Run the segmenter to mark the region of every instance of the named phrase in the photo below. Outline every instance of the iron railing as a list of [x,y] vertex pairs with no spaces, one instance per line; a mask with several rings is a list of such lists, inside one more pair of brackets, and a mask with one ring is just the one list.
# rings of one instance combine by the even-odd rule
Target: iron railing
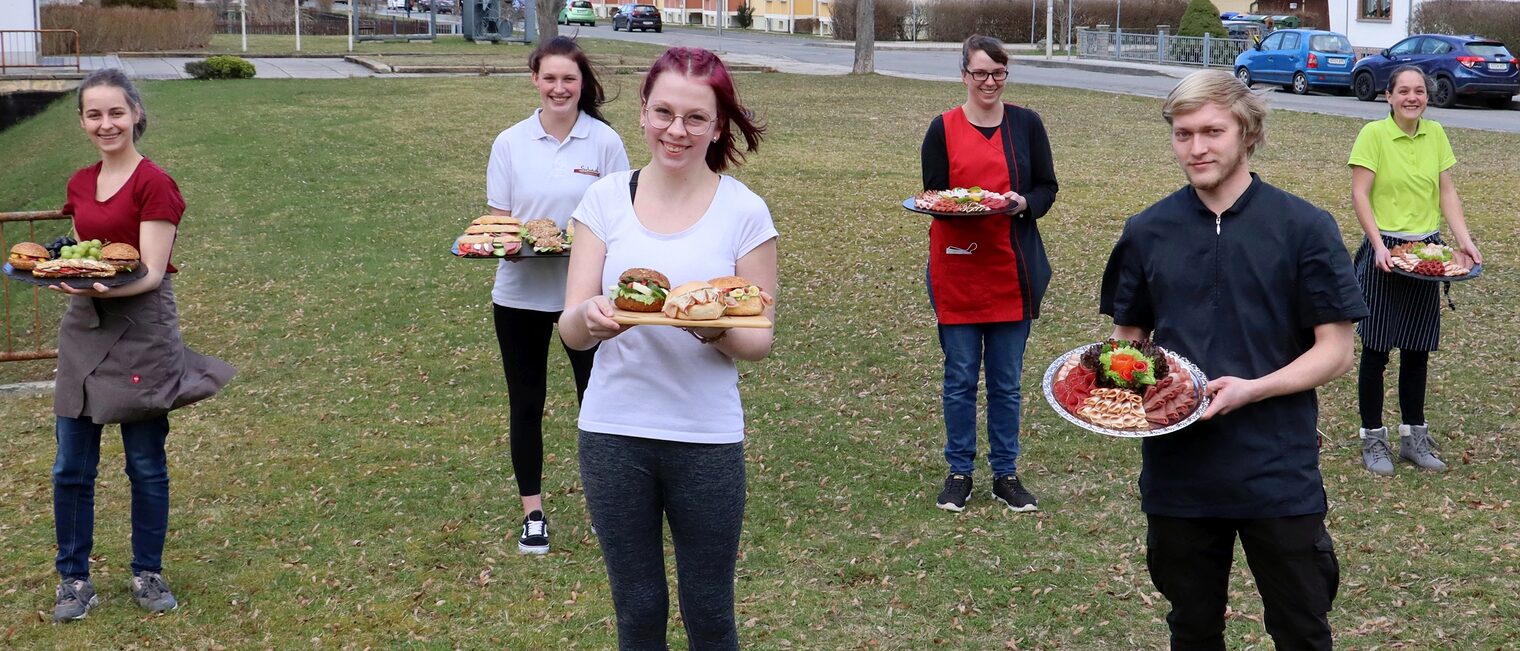
[[1146,33],[1082,29],[1078,33],[1078,51],[1080,57],[1163,64],[1232,68],[1236,56],[1253,46],[1250,40],[1243,39],[1215,38],[1208,35],[1201,37],[1176,36],[1164,33]]
[[[44,288],[34,285],[29,285],[32,295],[31,349],[17,350],[17,326],[13,324],[13,297],[12,286],[18,284],[8,279],[2,282],[5,319],[5,349],[0,351],[0,362],[55,359],[58,352],[56,347],[46,348],[43,337],[45,332],[56,337],[56,327],[45,328],[42,322],[42,311],[40,307],[40,296]],[[31,212],[0,212],[0,250],[8,256],[11,245],[6,235],[6,225],[19,222],[26,222],[28,241],[38,242],[36,226],[37,221],[60,220],[69,220],[70,216],[54,211],[35,211]]]
[[81,71],[80,33],[72,29],[38,29],[34,30],[0,30],[0,73],[5,73],[11,68],[72,68],[76,73]]

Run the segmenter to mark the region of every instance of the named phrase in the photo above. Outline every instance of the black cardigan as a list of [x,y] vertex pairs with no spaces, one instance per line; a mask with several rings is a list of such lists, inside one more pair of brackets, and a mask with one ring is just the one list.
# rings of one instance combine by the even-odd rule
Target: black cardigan
[[[1054,203],[1059,189],[1047,134],[1040,116],[1032,110],[1005,103],[1004,118],[1001,126],[1010,178],[1018,179],[1013,190],[1026,198],[1027,210],[1012,216],[1010,237],[1020,265],[1020,287],[1024,300],[1024,313],[1031,318],[1038,318],[1040,304],[1053,273],[1035,220],[1047,214]],[[925,190],[950,189],[949,159],[942,116],[935,116],[926,132],[921,150],[923,186]]]

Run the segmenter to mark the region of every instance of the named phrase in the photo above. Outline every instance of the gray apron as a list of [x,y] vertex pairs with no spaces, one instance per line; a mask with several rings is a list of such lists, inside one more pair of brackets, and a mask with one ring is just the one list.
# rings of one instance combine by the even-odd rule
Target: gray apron
[[55,415],[90,420],[98,424],[136,422],[164,415],[170,411],[214,395],[233,377],[235,369],[219,359],[198,354],[185,346],[181,340],[171,276],[166,275],[158,289],[140,295],[117,298],[72,297],[60,325],[58,370],[55,385]]

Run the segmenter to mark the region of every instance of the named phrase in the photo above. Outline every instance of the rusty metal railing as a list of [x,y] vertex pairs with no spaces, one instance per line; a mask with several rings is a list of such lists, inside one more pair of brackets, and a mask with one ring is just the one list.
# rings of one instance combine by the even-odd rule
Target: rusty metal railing
[[[40,303],[41,287],[31,284],[33,313],[32,334],[32,350],[17,350],[15,329],[12,322],[12,286],[18,284],[7,278],[2,282],[5,317],[5,349],[0,352],[0,362],[51,359],[57,358],[57,348],[44,348]],[[7,241],[5,225],[24,221],[27,225],[28,241],[37,241],[36,226],[37,221],[60,220],[69,220],[70,216],[57,211],[34,211],[30,212],[0,212],[0,253],[9,256],[11,244]]]
[[76,29],[38,29],[34,30],[0,30],[0,73],[7,72],[9,68],[72,68],[76,73],[81,71],[80,37]]

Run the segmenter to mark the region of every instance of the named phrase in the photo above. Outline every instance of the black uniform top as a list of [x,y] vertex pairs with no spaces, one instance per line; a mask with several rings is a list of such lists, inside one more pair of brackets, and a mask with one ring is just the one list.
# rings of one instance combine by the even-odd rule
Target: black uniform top
[[[1211,378],[1226,376],[1256,379],[1285,367],[1313,346],[1315,325],[1363,319],[1368,313],[1334,217],[1309,202],[1269,185],[1253,174],[1251,185],[1233,206],[1217,217],[1188,185],[1128,220],[1104,272],[1100,309],[1118,325],[1149,329],[1155,342],[1192,360]],[[1170,435],[1144,439],[1140,485],[1144,513],[1174,517],[1267,518],[1321,513],[1328,508],[1318,465],[1316,394],[1311,390],[1257,402]]]

